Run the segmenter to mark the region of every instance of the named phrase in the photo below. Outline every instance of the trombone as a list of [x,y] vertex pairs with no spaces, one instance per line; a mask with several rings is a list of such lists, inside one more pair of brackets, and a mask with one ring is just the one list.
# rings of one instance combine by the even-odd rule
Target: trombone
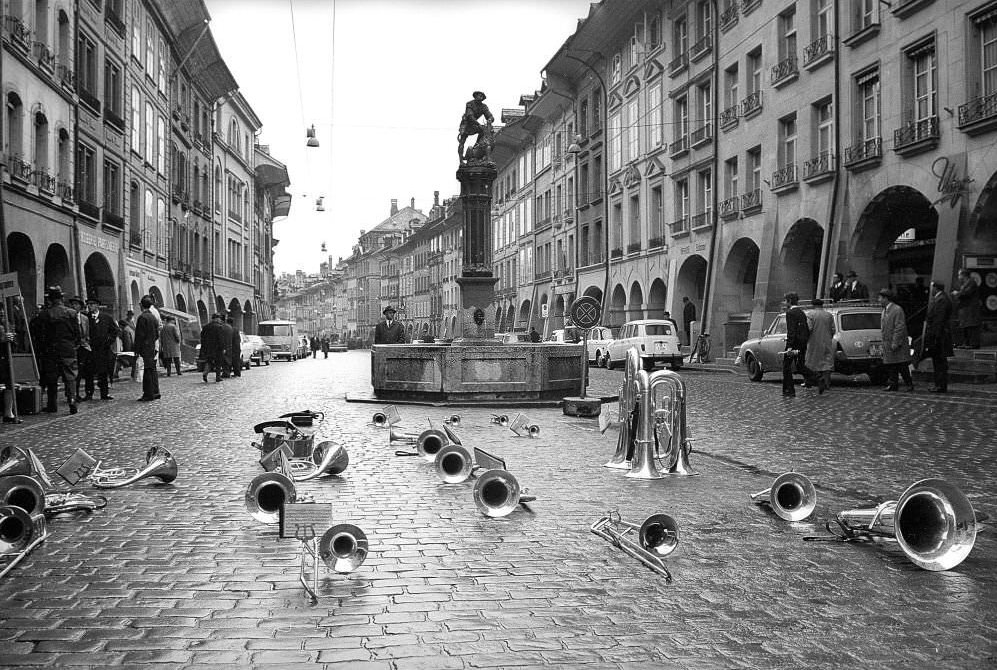
[[170,451],[161,447],[151,447],[146,454],[147,466],[128,475],[124,469],[119,468],[104,470],[95,469],[90,478],[93,485],[97,488],[107,489],[124,487],[147,477],[157,478],[163,484],[170,483],[176,479],[178,472],[177,462]]
[[0,560],[0,579],[9,572],[39,544],[47,538],[47,526],[44,514],[30,514],[20,507],[11,505],[2,505],[0,509]]
[[[349,573],[358,568],[365,560],[368,554],[369,546],[367,537],[363,530],[352,524],[343,523],[334,525],[327,530],[320,539],[314,538],[302,541],[302,547],[299,574],[299,581],[313,602],[317,602],[318,580],[318,561],[320,560],[329,568],[338,573]],[[306,562],[311,558],[311,586],[306,578]]]
[[[834,519],[843,533],[837,536],[844,541],[869,540],[878,537],[896,540],[907,558],[920,568],[931,571],[949,570],[962,562],[972,550],[976,537],[976,516],[971,502],[958,488],[939,478],[928,478],[916,482],[906,489],[898,500],[885,502],[873,508],[843,510]],[[830,521],[826,525],[830,532]]]
[[787,521],[800,521],[810,516],[816,507],[816,490],[809,478],[799,473],[789,472],[777,477],[769,488],[754,494],[750,494],[750,499],[757,504],[762,505],[769,504],[776,515]]
[[[590,528],[591,532],[610,542],[657,573],[665,577],[667,582],[672,582],[672,577],[661,558],[670,554],[677,548],[679,541],[677,521],[670,516],[662,513],[651,515],[640,525],[624,521],[615,509],[596,521]],[[628,535],[636,530],[638,542],[634,542]]]

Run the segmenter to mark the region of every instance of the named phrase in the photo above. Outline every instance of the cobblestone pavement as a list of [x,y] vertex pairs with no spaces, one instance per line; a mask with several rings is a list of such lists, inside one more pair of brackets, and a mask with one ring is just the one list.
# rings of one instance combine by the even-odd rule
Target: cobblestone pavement
[[[349,353],[249,370],[242,378],[207,384],[194,374],[162,380],[163,401],[137,404],[138,384],[116,384],[114,403],[86,403],[77,416],[31,417],[23,425],[0,428],[0,443],[31,446],[51,470],[79,445],[108,465],[139,466],[149,446],[173,449],[181,474],[171,486],[144,482],[107,492],[108,507],[91,515],[53,520],[49,538],[0,583],[0,666],[167,668],[223,667],[472,668],[484,667],[685,668],[976,668],[997,666],[997,542],[987,526],[969,557],[953,571],[930,572],[917,569],[891,541],[873,545],[802,541],[805,535],[826,535],[823,523],[833,512],[895,498],[917,479],[939,476],[962,488],[979,511],[996,515],[993,457],[997,417],[992,404],[978,399],[882,393],[857,385],[783,399],[778,382],[749,383],[743,375],[701,370],[683,372],[690,394],[689,425],[697,446],[690,460],[702,476],[638,482],[601,466],[615,450],[616,432],[598,433],[593,420],[564,417],[559,409],[528,409],[543,431],[538,439],[520,438],[490,422],[488,408],[460,408],[462,441],[500,455],[537,501],[501,519],[484,518],[472,504],[472,484],[443,485],[421,459],[395,457],[386,432],[366,425],[377,405],[344,402],[344,393],[369,389],[369,354]],[[247,483],[261,471],[251,442],[254,423],[303,407],[327,413],[319,435],[346,444],[352,461],[342,476],[298,484],[298,490],[332,506],[334,521],[350,520],[368,533],[371,551],[367,561],[349,576],[323,572],[318,605],[308,605],[298,581],[298,545],[250,518],[242,502]],[[655,512],[671,513],[680,523],[680,546],[665,561],[675,578],[670,584],[588,530],[611,507],[635,523]],[[818,486],[818,512],[807,522],[785,523],[747,499],[790,468],[808,474]],[[445,407],[401,406],[405,427],[417,430],[454,412]],[[622,372],[595,370],[591,392],[613,394]]]

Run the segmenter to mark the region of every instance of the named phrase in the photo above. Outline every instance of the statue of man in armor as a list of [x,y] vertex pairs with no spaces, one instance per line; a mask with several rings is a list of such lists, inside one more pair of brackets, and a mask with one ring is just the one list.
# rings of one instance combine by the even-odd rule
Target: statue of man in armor
[[[482,91],[475,91],[472,95],[472,99],[466,103],[466,108],[460,123],[458,137],[458,152],[460,163],[465,162],[464,147],[469,135],[479,135],[475,147],[482,144],[486,150],[485,155],[477,158],[488,159],[489,148],[485,139],[481,134],[487,134],[489,141],[491,135],[494,118],[485,102],[486,96]],[[483,115],[486,121],[486,125],[482,125],[478,120]]]

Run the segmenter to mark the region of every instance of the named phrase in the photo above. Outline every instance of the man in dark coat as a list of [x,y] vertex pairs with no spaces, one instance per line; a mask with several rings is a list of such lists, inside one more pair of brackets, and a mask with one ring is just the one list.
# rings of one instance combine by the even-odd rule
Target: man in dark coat
[[807,381],[811,380],[804,364],[809,333],[809,329],[805,313],[798,305],[798,295],[794,292],[789,292],[784,295],[786,310],[786,352],[783,357],[783,379],[782,392],[784,396],[795,396],[794,379],[794,371],[801,371]]
[[226,325],[230,327],[232,332],[229,346],[230,372],[233,377],[241,377],[242,370],[241,349],[242,345],[241,340],[241,333],[231,316],[226,318]]
[[222,324],[223,319],[222,314],[212,314],[212,320],[201,329],[200,344],[201,342],[200,356],[204,363],[202,378],[204,382],[208,382],[208,375],[214,371],[216,382],[220,382],[224,363],[224,357],[228,342],[223,339],[224,335]]
[[160,394],[157,363],[157,346],[159,338],[159,321],[151,310],[154,301],[148,296],[144,296],[140,303],[142,311],[137,320],[134,344],[137,356],[141,357],[144,363],[143,380],[143,393],[138,401],[151,401],[160,399]]
[[375,326],[374,335],[374,344],[402,344],[406,343],[404,327],[394,319],[396,311],[393,307],[389,305],[382,312],[385,318]]
[[223,346],[223,353],[221,361],[222,365],[222,369],[221,374],[223,378],[229,378],[231,375],[231,370],[234,363],[234,359],[238,357],[238,348],[234,352],[231,347],[233,327],[227,323],[225,314],[220,313],[221,321],[220,320],[221,335]]
[[944,282],[932,281],[930,288],[931,296],[928,303],[925,321],[923,349],[925,356],[929,356],[932,362],[934,385],[929,391],[935,393],[946,393],[948,380],[948,357],[954,355],[950,322],[953,310],[953,306],[945,291]]
[[686,343],[691,346],[691,325],[696,319],[696,308],[694,303],[686,296],[683,299],[683,318],[684,330],[686,337]]
[[961,343],[958,348],[973,349],[978,349],[981,345],[982,302],[979,287],[967,269],[961,269],[958,273],[959,287],[951,293],[957,302],[958,327],[961,332]]
[[113,348],[119,331],[116,321],[109,315],[100,311],[99,301],[95,298],[88,298],[86,302],[89,325],[91,352],[91,359],[90,372],[85,379],[85,386],[86,398],[92,398],[94,391],[94,376],[96,378],[101,400],[109,401],[114,399],[109,395],[109,378],[112,372],[115,359]]
[[45,347],[44,355],[45,361],[43,368],[46,373],[45,385],[48,396],[48,402],[44,412],[56,412],[56,403],[59,378],[63,381],[70,414],[77,414],[76,393],[76,385],[78,370],[77,349],[81,344],[81,334],[79,316],[77,312],[63,304],[63,294],[60,286],[49,287],[47,294],[50,307],[42,312],[39,318],[42,336]]
[[845,285],[846,289],[843,299],[854,300],[869,300],[870,294],[867,286],[859,281],[857,273],[854,270],[847,272]]
[[841,273],[835,272],[833,275],[831,284],[828,291],[831,302],[837,302],[845,298],[847,291],[847,287]]

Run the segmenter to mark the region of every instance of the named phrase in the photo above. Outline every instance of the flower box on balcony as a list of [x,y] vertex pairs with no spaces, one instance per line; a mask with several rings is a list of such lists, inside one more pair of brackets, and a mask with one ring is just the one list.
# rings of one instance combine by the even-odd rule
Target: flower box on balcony
[[798,61],[797,56],[788,56],[771,68],[770,77],[770,83],[777,89],[789,84],[798,79],[799,74]]
[[959,106],[958,113],[958,128],[969,135],[977,135],[997,128],[997,93],[976,98],[965,104]]
[[940,141],[939,121],[937,115],[916,121],[913,121],[894,131],[894,151],[903,156],[909,156],[934,149]]

